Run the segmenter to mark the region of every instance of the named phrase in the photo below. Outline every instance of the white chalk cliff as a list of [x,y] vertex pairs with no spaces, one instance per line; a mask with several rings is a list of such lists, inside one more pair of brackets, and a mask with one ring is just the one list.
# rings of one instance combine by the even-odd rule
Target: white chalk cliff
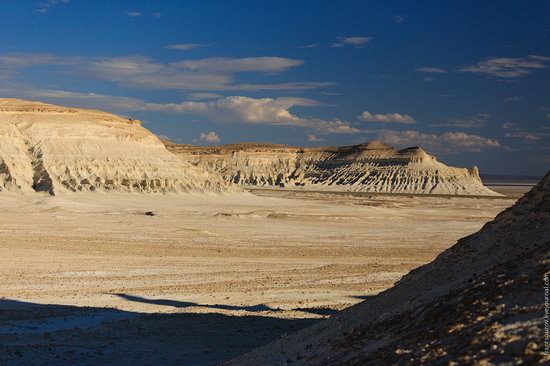
[[450,167],[440,162],[420,148],[416,147],[398,150],[377,140],[366,144],[342,147],[310,148],[298,148],[279,145],[241,144],[210,147],[198,147],[165,142],[167,148],[183,160],[212,173],[217,174],[226,181],[243,186],[267,186],[304,187],[312,189],[367,192],[423,194],[479,195],[499,195],[482,185],[477,166],[470,169]]
[[156,136],[141,126],[140,122],[99,111],[71,108],[15,99],[0,99],[0,191],[23,192],[46,192],[50,193],[86,191],[154,192],[225,191],[228,185],[217,178],[192,165],[183,162],[168,151]]

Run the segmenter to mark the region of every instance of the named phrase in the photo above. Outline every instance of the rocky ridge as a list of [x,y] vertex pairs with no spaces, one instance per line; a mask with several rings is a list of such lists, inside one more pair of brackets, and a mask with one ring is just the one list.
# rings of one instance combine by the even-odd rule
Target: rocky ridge
[[227,184],[196,167],[180,160],[168,151],[156,136],[141,126],[140,122],[99,111],[63,107],[37,102],[14,99],[0,99],[0,191],[15,192],[45,192],[50,193],[88,191],[149,192],[169,193],[197,191],[221,191],[229,189]]
[[487,196],[498,194],[483,186],[476,166],[470,169],[450,167],[442,163],[419,147],[414,147],[398,150],[379,141],[373,141],[359,145],[340,147],[308,148],[290,147],[282,145],[256,144],[252,143],[209,147],[199,147],[188,145],[179,145],[168,141],[164,141],[168,150],[179,156],[182,160],[219,176],[224,180],[241,186],[264,187],[276,186],[305,187],[312,189],[369,192],[422,194],[479,195]]
[[460,240],[430,263],[412,271],[391,288],[374,297],[303,330],[237,358],[226,365],[429,365],[443,365],[548,364],[549,358],[544,349],[545,280],[550,274],[550,172],[544,179],[512,207],[502,212],[478,232]]

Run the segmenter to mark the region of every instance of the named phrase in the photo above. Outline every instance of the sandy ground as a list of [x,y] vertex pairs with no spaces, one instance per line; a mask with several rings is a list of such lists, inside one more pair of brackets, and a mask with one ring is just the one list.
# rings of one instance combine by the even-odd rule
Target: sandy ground
[[78,194],[53,197],[1,195],[0,228],[0,364],[80,363],[85,364],[216,364],[274,340],[388,288],[408,271],[429,261],[460,238],[476,231],[499,212],[515,202],[515,198],[467,198],[305,193],[274,190],[243,194],[162,196],[158,195]]

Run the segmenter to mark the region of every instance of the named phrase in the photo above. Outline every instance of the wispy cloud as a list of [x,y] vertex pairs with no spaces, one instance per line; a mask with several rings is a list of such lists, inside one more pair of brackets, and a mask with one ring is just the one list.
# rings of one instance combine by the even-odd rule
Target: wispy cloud
[[127,15],[131,17],[142,17],[143,15],[143,13],[139,11],[130,11],[126,12]]
[[484,113],[479,113],[472,116],[465,118],[456,118],[450,119],[446,122],[434,124],[430,125],[433,127],[447,127],[470,128],[479,128],[483,127],[490,118],[490,114]]
[[337,41],[332,44],[331,47],[334,48],[339,48],[347,46],[352,46],[356,48],[361,48],[365,45],[372,41],[373,37],[354,36],[352,37],[337,37]]
[[60,4],[66,4],[70,3],[70,0],[50,0],[39,3],[37,10],[37,12],[43,13],[47,13],[50,9]]
[[524,77],[528,75],[535,70],[546,68],[548,63],[550,62],[550,57],[534,55],[521,58],[489,58],[481,61],[476,64],[461,68],[459,71],[477,74],[504,79],[512,79]]
[[121,113],[142,110],[145,103],[138,99],[134,98],[90,93],[86,93],[70,91],[30,87],[21,85],[10,85],[4,84],[0,86],[0,95],[6,97],[13,97],[26,99],[37,100],[77,107],[86,108],[100,109],[112,112]]
[[411,130],[405,131],[382,130],[377,132],[377,138],[391,145],[402,147],[406,147],[414,145],[422,147],[433,153],[446,154],[453,154],[463,152],[480,152],[481,150],[504,148],[498,140],[477,135],[469,134],[462,132],[448,132],[440,134],[425,133]]
[[415,70],[416,72],[427,73],[431,73],[440,74],[448,72],[445,69],[437,67],[420,67]]
[[528,143],[532,144],[537,143],[542,139],[549,136],[550,134],[546,133],[542,133],[522,131],[513,131],[515,132],[510,132],[505,135],[508,138],[521,139],[524,143]]
[[405,22],[406,18],[406,17],[401,15],[397,15],[393,17],[393,22],[397,24],[400,24]]
[[193,43],[182,43],[180,44],[176,44],[168,45],[167,48],[170,49],[176,50],[189,51],[205,47],[207,46],[205,44]]
[[318,44],[309,44],[305,45],[298,47],[304,49],[310,49],[319,47],[318,46]]
[[523,98],[516,96],[511,96],[503,99],[503,102],[509,103],[513,103],[518,102]]
[[415,119],[409,115],[396,113],[378,114],[373,114],[367,111],[364,111],[359,118],[363,121],[367,122],[390,123],[414,124],[416,123]]
[[199,70],[204,70],[214,72],[254,72],[270,74],[277,74],[298,66],[303,65],[305,61],[280,57],[256,57],[238,58],[216,57],[203,59],[187,60],[174,63],[172,65],[179,68],[192,71]]
[[[543,144],[548,145],[550,137],[550,133],[542,131],[526,131],[521,128],[517,123],[507,122],[502,124],[502,128],[508,131],[505,135],[505,137],[515,139],[520,139],[523,143],[532,144],[540,143]],[[542,128],[544,131],[545,129],[543,126]]]
[[112,82],[124,87],[131,88],[163,90],[169,89],[203,91],[220,91],[224,90],[243,91],[292,91],[313,89],[333,85],[329,82],[291,82],[268,84],[239,83],[236,79],[239,74],[248,73],[275,75],[304,64],[305,61],[280,57],[257,57],[235,58],[220,57],[197,59],[168,63],[162,63],[147,57],[140,56],[118,57],[86,57],[76,56],[70,57],[47,54],[20,54],[0,54],[0,74],[4,78],[11,76],[25,68],[42,65],[62,67],[57,70],[53,69],[48,72],[62,72],[66,75],[72,75],[78,77]]
[[0,54],[0,78],[6,78],[11,76],[16,73],[21,69],[34,66],[40,65],[53,64],[62,65],[62,62],[53,55],[49,54],[29,54],[13,53],[11,54]]
[[507,123],[503,123],[502,126],[503,129],[512,130],[519,130],[518,124],[517,123],[509,122],[505,122]]
[[196,92],[198,93],[189,93],[187,97],[193,100],[215,99],[218,99],[223,97],[223,95],[216,93],[200,92]]

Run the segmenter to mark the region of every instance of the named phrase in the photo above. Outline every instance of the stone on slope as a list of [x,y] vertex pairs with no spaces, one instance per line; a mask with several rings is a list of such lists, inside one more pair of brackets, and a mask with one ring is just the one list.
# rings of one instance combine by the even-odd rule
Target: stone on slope
[[263,187],[276,186],[305,187],[309,189],[393,193],[425,194],[478,195],[499,195],[482,185],[477,166],[470,169],[450,167],[443,164],[420,148],[414,147],[398,150],[379,141],[373,141],[366,144],[342,147],[310,148],[298,148],[281,145],[251,144],[253,143],[210,147],[198,147],[165,142],[167,148],[183,160],[222,177],[225,181],[244,186]]
[[374,297],[303,330],[230,361],[227,365],[426,365],[474,364],[479,365],[510,364],[542,364],[549,359],[544,353],[544,284],[550,273],[550,172],[544,179],[512,207],[502,212],[478,232],[462,239],[458,243],[441,254],[432,262],[412,271],[391,288]]
[[141,126],[140,122],[99,111],[71,108],[15,99],[0,99],[0,191],[23,192],[47,192],[51,194],[68,191],[171,192],[206,191],[227,190],[227,184],[198,168],[183,162],[168,151],[156,136]]

